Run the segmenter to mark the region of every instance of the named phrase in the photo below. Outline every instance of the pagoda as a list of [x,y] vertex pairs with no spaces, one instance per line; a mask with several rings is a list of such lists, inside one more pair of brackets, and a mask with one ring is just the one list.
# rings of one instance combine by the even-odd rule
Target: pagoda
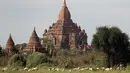
[[[86,35],[85,30],[81,30],[80,26],[79,26],[75,23],[72,21],[70,12],[67,6],[66,1],[67,0],[64,0],[63,5],[59,13],[59,17],[56,23],[53,23],[52,26],[50,26],[48,30],[46,28],[43,35],[43,39],[44,38],[51,40],[53,44],[56,49],[62,48],[63,49],[71,49],[78,48],[79,44],[86,43],[87,45],[87,33]],[[82,40],[77,41],[79,40],[77,39],[80,39],[81,35],[79,34],[82,34],[82,38],[83,36]]]
[[29,42],[26,47],[26,48],[22,50],[25,52],[45,52],[45,50],[42,46],[40,42],[39,38],[35,30],[35,26],[31,36],[29,40]]
[[5,51],[8,55],[13,52],[13,51],[15,48],[15,44],[12,38],[11,34],[10,34],[6,44]]

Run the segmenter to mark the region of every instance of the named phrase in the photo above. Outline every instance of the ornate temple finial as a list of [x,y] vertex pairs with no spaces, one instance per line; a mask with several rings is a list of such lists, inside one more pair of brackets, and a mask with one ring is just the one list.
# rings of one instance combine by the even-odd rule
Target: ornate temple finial
[[11,33],[8,35],[11,36]]
[[10,38],[12,39],[12,36],[10,32],[9,37]]
[[64,6],[66,6],[66,0],[64,0]]
[[71,15],[67,6],[66,5],[66,0],[64,0],[64,2],[62,6],[62,8],[59,14],[59,20],[70,20],[71,19]]
[[35,31],[35,26],[34,29]]

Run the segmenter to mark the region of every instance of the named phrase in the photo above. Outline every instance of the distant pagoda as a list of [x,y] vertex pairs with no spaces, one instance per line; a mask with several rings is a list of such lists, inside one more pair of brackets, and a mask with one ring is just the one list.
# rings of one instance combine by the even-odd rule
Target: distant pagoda
[[35,30],[35,26],[31,36],[29,40],[29,42],[26,47],[26,48],[22,50],[25,52],[45,52],[45,50],[42,46],[40,42],[39,38]]
[[78,48],[80,45],[87,44],[87,35],[85,31],[86,30],[81,30],[80,26],[79,26],[75,23],[72,21],[70,12],[67,6],[66,1],[67,0],[64,0],[64,2],[61,10],[59,14],[59,17],[56,23],[53,23],[52,26],[50,26],[48,30],[46,28],[44,34],[43,33],[43,38],[44,38],[48,39],[52,41],[55,48],[59,48],[68,49]]
[[15,44],[12,38],[11,34],[10,34],[6,44],[5,51],[8,55],[13,52],[13,51],[15,48]]

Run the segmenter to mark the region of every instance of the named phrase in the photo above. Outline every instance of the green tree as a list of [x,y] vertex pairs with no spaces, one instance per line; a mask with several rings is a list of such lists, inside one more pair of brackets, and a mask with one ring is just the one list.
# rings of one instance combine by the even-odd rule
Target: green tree
[[97,32],[93,35],[92,46],[93,44],[94,48],[104,51],[107,55],[108,61],[108,67],[112,67],[120,64],[120,62],[124,63],[125,66],[128,61],[129,51],[128,49],[129,45],[129,38],[127,34],[122,32],[118,27],[113,27],[109,28],[109,27],[104,26],[102,27],[97,28]]
[[27,44],[25,43],[21,43],[23,44],[16,44],[15,47],[17,49],[23,48],[22,49],[26,47]]
[[31,67],[38,67],[36,66],[40,65],[44,63],[47,63],[48,62],[48,58],[45,54],[37,52],[33,52],[35,53],[30,54],[27,58],[26,66],[30,68]]
[[52,54],[54,48],[54,46],[52,42],[52,41],[46,38],[44,38],[43,41],[43,45],[49,53],[49,54],[53,55]]
[[11,67],[25,67],[26,63],[26,60],[24,55],[20,54],[15,54],[9,59],[8,64],[8,65],[11,69]]

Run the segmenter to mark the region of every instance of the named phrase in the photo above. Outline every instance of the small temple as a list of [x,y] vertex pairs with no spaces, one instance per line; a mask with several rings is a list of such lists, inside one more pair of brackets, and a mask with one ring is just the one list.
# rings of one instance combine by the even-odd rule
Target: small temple
[[66,3],[66,0],[64,0],[63,5],[59,13],[59,17],[56,23],[53,23],[52,26],[50,26],[48,30],[46,28],[43,35],[43,39],[44,38],[48,39],[52,41],[55,48],[70,49],[79,48],[83,48],[86,44],[87,46],[87,35],[85,31],[86,30],[81,30],[81,28],[78,24],[73,22],[71,18],[71,15]]
[[6,44],[5,51],[5,53],[9,54],[12,53],[15,48],[15,44],[12,38],[11,34],[10,34]]
[[25,52],[45,52],[45,50],[42,46],[40,42],[40,40],[35,30],[35,26],[31,36],[29,40],[29,43],[27,45],[25,49],[22,50]]

